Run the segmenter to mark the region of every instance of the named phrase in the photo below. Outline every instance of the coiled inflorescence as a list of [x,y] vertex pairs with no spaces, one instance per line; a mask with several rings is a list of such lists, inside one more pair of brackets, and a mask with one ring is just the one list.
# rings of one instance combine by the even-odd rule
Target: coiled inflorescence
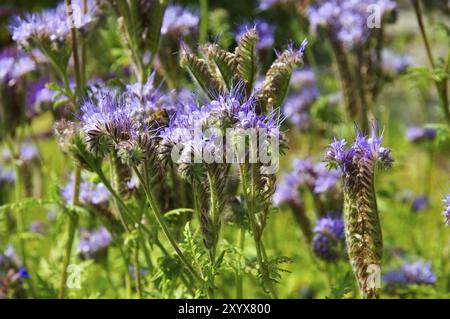
[[330,166],[339,166],[343,174],[345,206],[345,223],[347,247],[348,254],[361,291],[364,297],[370,298],[377,297],[376,285],[369,279],[373,279],[370,272],[380,267],[383,251],[381,227],[379,220],[374,183],[374,175],[376,164],[380,164],[384,167],[390,167],[393,161],[389,149],[382,147],[382,136],[374,128],[369,137],[357,130],[355,143],[346,149],[346,140],[335,140],[330,144],[326,159]]
[[341,218],[335,217],[329,216],[331,217],[324,217],[317,220],[316,225],[313,230],[314,236],[312,246],[314,254],[321,259],[327,261],[334,261],[338,259],[342,255],[345,244],[345,239],[344,224]]

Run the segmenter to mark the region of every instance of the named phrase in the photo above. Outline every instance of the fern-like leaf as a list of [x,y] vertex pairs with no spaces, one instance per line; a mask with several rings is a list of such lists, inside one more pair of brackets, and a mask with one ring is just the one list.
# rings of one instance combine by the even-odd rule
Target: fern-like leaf
[[201,49],[208,59],[213,62],[219,73],[223,81],[224,85],[224,89],[229,90],[232,88],[233,80],[236,76],[237,72],[237,62],[236,55],[232,53],[226,51],[218,46],[217,44],[207,43],[201,47]]

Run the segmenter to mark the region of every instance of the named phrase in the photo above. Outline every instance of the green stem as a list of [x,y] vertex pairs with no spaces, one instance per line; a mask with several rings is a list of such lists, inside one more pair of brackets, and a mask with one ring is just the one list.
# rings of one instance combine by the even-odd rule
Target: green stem
[[244,192],[243,190],[245,200],[247,204],[247,209],[248,219],[251,227],[257,255],[257,259],[261,273],[262,279],[266,287],[270,292],[273,298],[278,299],[277,293],[270,278],[269,272],[266,265],[267,257],[265,255],[265,251],[263,243],[261,239],[262,235],[258,229],[256,219],[255,202],[256,198],[255,179],[255,169],[257,169],[256,165],[251,165],[250,176],[250,181],[247,181],[248,173],[243,164],[240,165],[241,178],[243,185]]
[[134,259],[133,261],[134,271],[136,286],[136,290],[139,299],[143,299],[142,287],[141,276],[140,266],[139,259],[139,245],[137,245],[137,246],[133,248],[133,255]]
[[132,280],[129,268],[129,261],[122,247],[123,246],[119,244],[118,246],[122,259],[124,263],[125,273],[125,284],[126,294],[126,298],[129,299],[131,298],[131,282]]
[[[83,91],[80,72],[80,66],[78,53],[77,42],[77,32],[75,27],[71,25],[71,30],[72,48],[73,54],[74,68],[76,83],[76,93],[82,93]],[[72,1],[70,0],[66,0],[66,4],[67,14],[71,19],[73,15],[72,6]]]
[[[67,269],[70,263],[71,254],[76,232],[78,225],[78,216],[74,215],[73,213],[69,213],[68,237],[67,239],[64,258],[63,263],[62,274],[60,282],[60,288],[58,297],[61,299],[65,298],[66,289],[67,273]],[[80,191],[81,175],[81,170],[77,165],[75,172],[74,188],[74,192],[72,204],[74,206],[78,205],[79,195]]]
[[[203,280],[194,269],[185,256],[179,247],[177,243],[171,234],[167,226],[164,221],[163,217],[157,204],[154,199],[154,196],[152,191],[148,186],[142,176],[137,167],[133,167],[134,171],[136,174],[143,188],[146,195],[148,201],[156,219],[166,237],[175,251],[179,258],[189,271],[201,284]],[[148,210],[145,210],[145,213],[148,214]]]
[[199,40],[200,44],[204,44],[205,43],[207,39],[208,27],[208,17],[209,19],[208,10],[208,0],[199,0],[200,4],[200,10],[201,18],[200,23]]
[[[424,43],[427,56],[430,65],[433,70],[436,68],[435,60],[432,52],[430,43],[428,38],[423,20],[423,16],[419,0],[411,0],[413,5],[422,38]],[[439,81],[435,81],[435,84],[439,100],[440,107],[441,107],[447,122],[450,127],[450,111],[449,106],[447,84],[447,80],[446,79]],[[449,52],[447,63],[445,66],[446,71],[450,66],[449,62],[450,60],[450,54]]]
[[[243,297],[243,275],[241,272],[240,268],[240,264],[241,258],[239,258],[239,262],[238,269],[236,272],[236,279],[237,283],[236,286],[236,298],[238,299],[242,299]],[[242,254],[245,246],[245,229],[241,228],[239,231],[239,237],[238,246],[240,250]]]

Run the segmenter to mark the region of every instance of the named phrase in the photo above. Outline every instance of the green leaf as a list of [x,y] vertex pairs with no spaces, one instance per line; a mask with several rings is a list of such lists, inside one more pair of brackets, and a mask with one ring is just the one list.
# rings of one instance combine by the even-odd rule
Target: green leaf
[[338,281],[337,285],[332,287],[331,293],[329,297],[326,298],[328,299],[345,299],[347,294],[348,294],[352,291],[353,287],[353,277],[352,272],[348,271]]
[[167,4],[167,0],[160,0],[158,1],[153,1],[151,4],[151,8],[149,11],[150,16],[149,19],[149,30],[148,34],[149,40],[149,49],[152,55],[156,55],[159,44],[161,32],[161,28],[164,15]]
[[249,95],[252,91],[257,72],[257,67],[256,46],[259,38],[255,27],[246,31],[242,36],[239,41],[238,45],[235,50],[235,53],[237,61],[237,69],[240,75],[245,82],[247,88],[247,92]]
[[33,207],[46,205],[51,204],[56,204],[55,200],[39,199],[31,198],[27,198],[19,202],[10,203],[0,206],[0,213],[3,213],[8,210],[21,210],[31,208]]

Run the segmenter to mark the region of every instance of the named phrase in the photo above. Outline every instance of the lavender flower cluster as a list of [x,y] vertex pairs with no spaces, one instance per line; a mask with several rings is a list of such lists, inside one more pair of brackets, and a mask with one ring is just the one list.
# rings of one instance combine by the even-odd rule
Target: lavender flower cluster
[[79,239],[77,250],[78,254],[82,256],[87,259],[94,259],[98,257],[111,245],[112,241],[111,235],[106,228],[102,227],[95,230],[90,231],[86,229],[80,230]]
[[[101,183],[94,183],[84,179],[81,183],[80,186],[79,203],[86,205],[99,205],[106,204],[110,198],[110,194],[106,187]],[[72,203],[74,195],[74,175],[72,175],[67,185],[61,188],[61,195],[67,203]]]
[[356,176],[354,174],[358,167],[363,161],[368,160],[381,163],[385,167],[391,167],[393,160],[390,149],[383,147],[382,144],[383,136],[379,133],[377,128],[373,128],[371,134],[367,136],[357,129],[355,142],[346,149],[347,141],[344,139],[339,140],[335,138],[333,142],[329,145],[329,149],[326,155],[325,159],[332,167],[339,166],[344,175],[344,178],[347,183],[352,181]]
[[406,263],[402,266],[400,270],[395,271],[391,271],[385,274],[383,278],[387,285],[411,284],[428,285],[434,285],[436,282],[436,276],[432,270],[431,263],[426,263],[421,260],[411,263]]
[[365,43],[371,34],[371,30],[368,25],[371,12],[370,8],[378,8],[373,13],[380,12],[382,16],[377,18],[383,19],[383,16],[392,11],[397,7],[395,1],[385,0],[322,0],[317,2],[317,4],[311,7],[309,13],[309,19],[312,29],[316,31],[320,28],[325,28],[333,38],[341,43],[348,49]]
[[72,18],[68,17],[65,2],[61,3],[55,8],[45,10],[39,13],[27,13],[22,17],[16,16],[10,26],[10,31],[13,40],[17,42],[22,48],[26,48],[37,47],[46,50],[48,49],[56,51],[61,50],[64,46],[69,47],[70,31],[71,27],[84,30],[90,26],[97,18],[98,8],[93,0],[87,1],[87,9],[85,14],[83,7],[84,5],[83,0],[74,0],[72,3]]
[[316,224],[313,230],[314,234],[313,243],[313,251],[316,256],[323,260],[328,261],[333,261],[337,259],[343,255],[343,249],[345,245],[345,240],[344,223],[341,218],[331,217],[324,217],[317,220]]
[[293,170],[283,176],[282,180],[278,184],[273,199],[275,205],[292,202],[297,202],[300,200],[298,191],[301,186],[311,190],[315,194],[320,194],[336,187],[340,176],[339,170],[336,169],[328,170],[324,163],[318,163],[314,165],[310,160],[294,160],[293,165]]
[[309,128],[311,123],[310,120],[310,109],[312,105],[318,98],[320,93],[317,84],[314,72],[308,68],[297,70],[292,74],[290,85],[290,88],[292,92],[287,98],[283,106],[283,113],[289,122],[293,124],[296,128],[303,131]]

